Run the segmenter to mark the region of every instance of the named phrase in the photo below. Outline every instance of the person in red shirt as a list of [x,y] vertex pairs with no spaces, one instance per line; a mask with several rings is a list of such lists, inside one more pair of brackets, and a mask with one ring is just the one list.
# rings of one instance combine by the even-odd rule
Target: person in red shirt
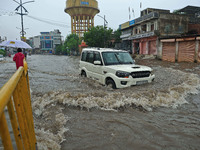
[[19,48],[17,49],[18,53],[17,52],[13,58],[13,61],[15,61],[16,65],[17,70],[21,65],[23,67],[24,66],[23,62],[24,58],[24,53],[23,55],[22,50],[23,49]]

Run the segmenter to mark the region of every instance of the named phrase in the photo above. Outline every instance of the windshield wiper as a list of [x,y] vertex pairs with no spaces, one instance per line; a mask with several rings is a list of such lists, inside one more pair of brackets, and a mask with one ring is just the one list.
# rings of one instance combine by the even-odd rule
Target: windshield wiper
[[120,65],[121,63],[122,65],[122,63],[117,55],[118,54],[114,54],[117,59]]

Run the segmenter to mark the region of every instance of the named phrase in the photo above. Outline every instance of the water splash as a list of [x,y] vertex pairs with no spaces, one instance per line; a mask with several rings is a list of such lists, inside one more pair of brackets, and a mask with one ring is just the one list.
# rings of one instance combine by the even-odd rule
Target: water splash
[[[130,87],[125,89],[111,90],[96,83],[87,86],[89,89],[85,91],[74,92],[70,91],[54,91],[47,93],[43,95],[38,93],[32,94],[33,104],[32,102],[36,123],[36,133],[38,141],[38,146],[42,149],[60,149],[60,145],[64,140],[64,133],[70,129],[63,127],[70,118],[66,117],[62,112],[65,106],[71,106],[89,110],[93,108],[109,111],[117,111],[121,108],[132,107],[141,107],[147,111],[151,111],[155,108],[162,107],[167,107],[176,108],[184,104],[187,104],[186,97],[190,94],[197,94],[200,87],[200,79],[197,74],[192,74],[179,71],[172,69],[166,69],[165,67],[165,72],[169,72],[169,77],[177,78],[177,82],[171,81],[167,82],[164,78],[157,79],[156,84],[151,84],[139,86]],[[79,82],[84,83],[92,81],[87,79],[83,79]],[[89,90],[93,88],[96,90]],[[42,128],[45,126],[47,128]]]

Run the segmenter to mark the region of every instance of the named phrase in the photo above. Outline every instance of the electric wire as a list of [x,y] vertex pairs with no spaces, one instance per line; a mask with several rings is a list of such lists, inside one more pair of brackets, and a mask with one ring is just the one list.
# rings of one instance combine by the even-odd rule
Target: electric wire
[[[51,20],[45,19],[40,18],[28,15],[25,16],[35,20],[46,23],[52,25],[58,26],[60,27],[64,27],[67,28],[65,27],[70,28],[70,26],[60,22]],[[58,23],[57,24],[57,22],[58,22]]]
[[[25,17],[28,17],[35,20],[45,23],[55,26],[57,26],[65,28],[70,28],[70,26],[64,23],[65,22],[51,20],[42,18],[40,18],[33,16],[29,15],[25,15]],[[13,16],[17,15],[16,12],[12,11],[10,11],[0,8],[0,16]]]
[[17,14],[13,11],[10,11],[0,8],[0,16],[13,16]]

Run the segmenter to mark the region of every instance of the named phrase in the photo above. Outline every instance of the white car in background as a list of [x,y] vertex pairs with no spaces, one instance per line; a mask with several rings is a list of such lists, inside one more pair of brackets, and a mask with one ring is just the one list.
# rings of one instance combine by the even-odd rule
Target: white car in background
[[6,58],[2,55],[0,55],[0,61],[4,61],[5,59]]
[[83,76],[91,78],[96,80],[102,84],[105,85],[111,86],[113,89],[118,88],[123,88],[128,87],[134,85],[138,85],[147,83],[151,83],[154,80],[155,76],[152,72],[153,71],[150,67],[138,65],[135,64],[135,62],[127,51],[104,48],[84,48],[81,54],[80,66],[80,70],[81,76]]

